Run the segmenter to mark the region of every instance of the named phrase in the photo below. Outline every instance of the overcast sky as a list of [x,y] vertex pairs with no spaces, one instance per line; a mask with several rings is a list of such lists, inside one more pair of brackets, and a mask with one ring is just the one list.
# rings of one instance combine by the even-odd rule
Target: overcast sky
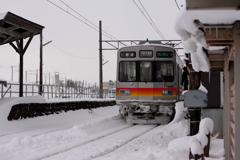
[[[179,13],[179,10],[174,0],[140,0],[141,4],[136,0],[61,0],[69,6],[68,7],[58,0],[51,0],[55,5],[45,0],[0,0],[0,13],[8,11],[41,25],[45,27],[43,31],[43,44],[51,40],[53,42],[43,47],[43,71],[47,76],[47,84],[49,72],[52,77],[55,72],[59,72],[61,79],[84,80],[90,83],[99,83],[99,42],[99,32],[88,26],[93,24],[98,26],[101,19],[102,23],[102,29],[115,38],[119,40],[144,40],[147,38],[150,40],[161,40],[161,37],[146,19],[135,3],[137,3],[143,11],[142,4],[164,37],[169,40],[181,40],[174,30],[174,23],[176,18]],[[18,74],[19,56],[9,44],[0,46],[0,79],[11,80],[12,75],[11,66],[13,66],[13,80],[18,81]],[[27,81],[36,81],[36,70],[39,69],[39,52],[40,40],[38,34],[33,40],[24,56],[24,83],[26,80],[26,71],[28,72]],[[103,81],[107,82],[110,80],[116,81],[116,50],[112,51],[103,51],[104,60],[109,62],[103,66]],[[183,0],[177,0],[179,7],[186,2]],[[109,37],[103,36],[103,40],[109,40]],[[103,47],[107,48],[111,47],[103,44]],[[63,10],[56,7],[55,4],[62,8]],[[71,8],[75,10],[78,14],[73,12]],[[84,19],[80,16],[84,16],[87,20]],[[45,84],[45,75],[43,81]],[[73,14],[76,18],[69,14]],[[63,9],[69,12],[67,13]]]

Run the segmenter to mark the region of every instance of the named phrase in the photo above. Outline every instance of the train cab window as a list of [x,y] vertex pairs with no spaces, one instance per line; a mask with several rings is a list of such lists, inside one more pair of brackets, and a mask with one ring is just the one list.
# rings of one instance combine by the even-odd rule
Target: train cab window
[[174,65],[172,61],[158,61],[156,62],[155,63],[155,70],[156,72],[155,77],[155,81],[158,82],[173,82],[174,80]]
[[119,63],[119,81],[122,82],[132,82],[136,81],[136,62],[131,61],[125,62],[127,61],[123,61]]
[[143,61],[145,62],[140,62],[140,81],[143,82],[151,82],[152,80],[152,67],[153,69],[152,64],[152,62],[148,61]]

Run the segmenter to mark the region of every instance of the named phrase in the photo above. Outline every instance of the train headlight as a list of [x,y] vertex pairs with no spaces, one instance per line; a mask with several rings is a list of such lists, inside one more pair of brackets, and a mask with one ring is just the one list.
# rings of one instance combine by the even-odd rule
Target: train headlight
[[120,95],[130,95],[131,91],[130,93],[130,90],[121,90],[119,91]]
[[162,90],[162,95],[172,95],[173,93],[173,91],[171,90]]

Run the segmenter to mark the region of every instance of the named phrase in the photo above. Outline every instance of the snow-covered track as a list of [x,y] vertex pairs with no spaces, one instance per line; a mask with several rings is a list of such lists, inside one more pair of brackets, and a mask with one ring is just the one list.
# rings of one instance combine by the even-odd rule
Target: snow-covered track
[[[70,129],[75,125],[79,123],[79,121],[71,121],[67,123],[62,123],[59,125],[57,126],[56,124],[54,128],[50,127],[42,127],[37,129],[33,129],[24,131],[11,133],[2,135],[0,135],[0,145],[8,142],[13,138],[15,137],[24,138],[25,135],[28,135],[32,137],[36,137],[41,135],[44,134],[50,134],[59,131],[63,131],[69,129]],[[88,124],[93,123],[92,125],[102,126],[103,125],[107,125],[110,123],[115,123],[119,121],[123,121],[118,115],[114,115],[112,116],[111,116],[103,118],[104,120],[104,122],[99,125],[95,124],[94,121],[96,120],[92,119],[92,120],[87,119],[86,121],[82,121],[83,124],[79,124],[79,127],[82,128],[88,128],[90,129],[89,125],[85,125]]]
[[[93,121],[89,123],[84,123],[77,125],[75,125],[71,128],[67,129],[48,132],[38,135],[26,136],[22,138],[18,137],[13,138],[9,143],[0,144],[0,151],[1,159],[18,159],[20,155],[24,159],[41,159],[71,150],[78,147],[97,140],[115,133],[125,129],[131,127],[131,125],[125,123],[125,121],[118,116],[111,116],[108,118],[104,118],[99,121]],[[13,157],[8,155],[15,155]],[[12,154],[7,154],[10,152]],[[31,148],[31,151],[28,149]]]
[[[57,160],[66,159],[71,159],[76,156],[79,157],[79,160],[88,160],[99,157],[99,156],[103,156],[112,152],[121,147],[125,145],[134,139],[150,131],[156,127],[156,125],[136,125],[123,129],[119,131],[97,139],[85,144],[60,153],[55,155],[50,155],[44,160],[48,160],[59,159]],[[91,151],[91,153],[90,154],[86,152],[87,151]]]

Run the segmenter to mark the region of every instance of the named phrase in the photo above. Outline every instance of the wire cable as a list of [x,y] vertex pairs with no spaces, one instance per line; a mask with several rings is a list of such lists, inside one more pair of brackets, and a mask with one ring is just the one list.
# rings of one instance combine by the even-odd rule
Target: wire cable
[[[157,28],[156,30],[156,28],[153,24],[153,20],[152,22],[150,17],[150,21],[149,19],[144,13],[142,10],[135,1],[136,0],[133,0],[134,3],[140,11],[151,25],[161,38],[164,40],[165,38],[160,31],[159,32]],[[140,0],[139,2],[141,3]],[[144,8],[144,10],[145,10],[145,9]]]
[[[93,23],[83,16],[78,12],[71,7],[67,4],[61,0],[60,0],[61,2],[73,11],[84,19],[92,25],[98,29],[98,26]],[[117,39],[108,33],[103,30],[102,31],[102,32],[109,36],[110,37],[112,37],[109,39],[113,39],[117,40]]]
[[[49,0],[46,0],[61,10],[65,12],[75,18],[91,28],[98,32],[99,32],[99,30],[98,26],[95,25],[84,17],[79,13],[72,8],[68,5],[62,1],[60,0],[61,2],[76,13],[87,21],[90,23],[88,23],[86,22],[81,19],[68,11],[69,10],[66,10],[54,3]],[[112,39],[118,40],[106,32],[102,30],[102,34],[110,39],[114,40]],[[91,24],[93,25],[90,25]]]
[[[98,57],[98,56],[86,58],[87,57],[82,57],[76,56],[67,52],[63,50],[51,43],[49,44],[51,45],[62,52],[66,54],[77,58],[84,59],[93,59]],[[43,38],[46,40],[44,37]]]
[[163,35],[155,24],[151,17],[148,13],[144,6],[143,5],[140,0],[138,0],[144,10],[148,16],[150,20],[156,29],[158,34],[159,33],[161,36],[162,38],[163,36],[164,41],[166,39]]
[[179,10],[180,10],[179,6],[176,0],[175,1],[175,2]]

